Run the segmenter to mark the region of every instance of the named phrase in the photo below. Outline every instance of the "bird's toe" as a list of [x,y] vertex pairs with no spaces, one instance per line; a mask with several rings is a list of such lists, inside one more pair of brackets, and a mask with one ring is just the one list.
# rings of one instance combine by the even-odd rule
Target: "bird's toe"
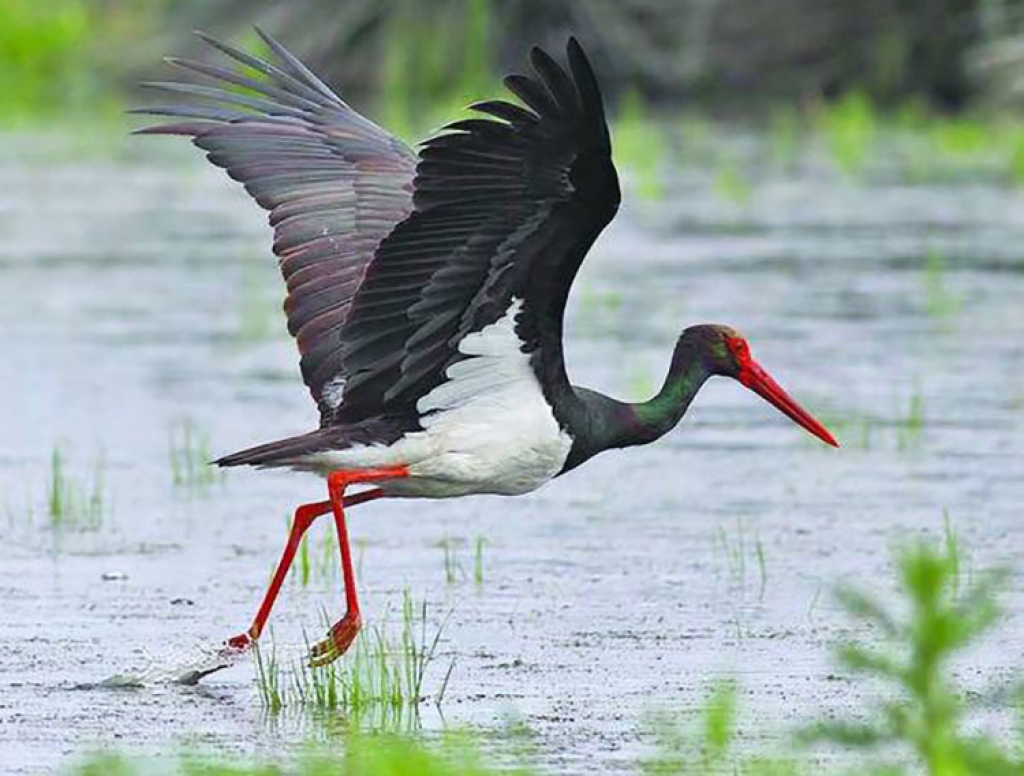
[[314,667],[320,667],[330,664],[342,656],[350,648],[362,626],[361,619],[358,613],[349,613],[340,621],[331,627],[327,637],[323,640],[311,646],[309,653],[309,666]]

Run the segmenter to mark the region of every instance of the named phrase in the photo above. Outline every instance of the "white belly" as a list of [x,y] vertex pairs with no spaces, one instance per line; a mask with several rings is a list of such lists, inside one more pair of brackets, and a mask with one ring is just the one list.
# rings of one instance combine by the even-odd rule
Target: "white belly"
[[316,454],[310,462],[325,474],[335,470],[407,465],[410,478],[382,484],[386,495],[443,498],[479,493],[515,495],[532,491],[556,476],[562,469],[572,444],[571,438],[560,429],[538,386],[532,394],[523,392],[520,385],[512,385],[501,391],[490,392],[455,409],[438,411],[424,419],[425,429],[408,435],[391,446],[365,446]]
[[443,498],[478,493],[516,495],[532,491],[556,476],[563,467],[573,439],[560,428],[514,332],[514,318],[520,303],[514,302],[505,318],[462,340],[460,351],[470,357],[449,367],[446,381],[417,402],[424,431],[412,433],[390,446],[366,446],[316,454],[309,462],[322,471],[389,466],[408,466],[410,478],[381,484],[387,495]]

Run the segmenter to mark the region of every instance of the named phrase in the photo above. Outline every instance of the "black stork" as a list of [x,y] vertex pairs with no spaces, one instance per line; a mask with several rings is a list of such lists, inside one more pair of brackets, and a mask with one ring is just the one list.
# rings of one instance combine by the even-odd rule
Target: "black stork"
[[732,327],[709,324],[686,327],[677,340],[665,384],[650,401],[629,404],[570,383],[563,358],[563,317],[570,286],[592,243],[618,210],[620,193],[599,86],[583,49],[573,37],[567,43],[567,70],[540,48],[531,49],[532,75],[509,75],[503,83],[523,104],[489,100],[470,106],[487,117],[456,121],[423,143],[418,154],[350,107],[276,40],[257,29],[272,55],[269,62],[202,35],[202,39],[238,64],[232,69],[173,58],[167,62],[218,84],[179,82],[149,84],[199,101],[137,111],[175,119],[139,132],[187,136],[270,212],[275,254],[288,289],[285,309],[290,332],[298,341],[303,379],[320,411],[319,429],[222,457],[219,466],[285,467],[326,477],[328,500],[299,506],[276,574],[249,630],[227,642],[226,650],[243,650],[259,638],[303,534],[317,517],[332,512],[339,539],[347,612],[310,654],[313,664],[329,663],[348,648],[362,625],[345,522],[345,508],[384,496],[442,498],[484,493],[514,495],[530,492],[606,450],[653,442],[675,427],[706,380],[716,375],[734,378],[829,445],[839,446],[830,433],[784,391],[752,357],[746,340]]

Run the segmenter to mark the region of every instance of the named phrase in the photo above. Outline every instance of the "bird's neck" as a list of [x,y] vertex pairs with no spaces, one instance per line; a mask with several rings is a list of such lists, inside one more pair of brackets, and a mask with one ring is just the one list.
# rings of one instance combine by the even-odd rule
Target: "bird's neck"
[[564,469],[569,470],[604,450],[634,446],[653,442],[671,430],[682,418],[695,396],[711,374],[698,348],[684,338],[678,342],[668,374],[659,392],[648,401],[639,403],[625,403],[596,392],[581,388],[574,389],[575,401],[566,405],[566,424],[574,442]]
[[659,392],[648,401],[627,405],[631,414],[625,436],[625,446],[649,443],[659,438],[674,428],[683,417],[697,393],[711,375],[703,359],[684,343],[680,343],[675,352],[669,371]]

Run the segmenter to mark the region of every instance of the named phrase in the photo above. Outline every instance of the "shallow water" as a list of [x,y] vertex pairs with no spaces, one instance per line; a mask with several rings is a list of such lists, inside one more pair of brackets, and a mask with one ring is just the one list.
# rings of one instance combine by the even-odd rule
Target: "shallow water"
[[[403,588],[428,601],[435,618],[452,611],[427,689],[436,690],[452,656],[456,662],[441,713],[424,706],[420,723],[428,730],[469,724],[500,733],[510,719],[532,728],[539,764],[559,772],[614,772],[652,751],[643,717],[658,707],[690,714],[717,677],[737,675],[751,747],[773,749],[789,728],[826,709],[858,704],[860,690],[834,677],[826,648],[848,627],[827,593],[841,579],[886,584],[889,545],[905,533],[940,530],[945,509],[979,566],[1017,560],[1024,545],[1024,193],[989,182],[918,185],[854,181],[811,167],[798,176],[768,173],[752,181],[748,201],[731,203],[715,193],[713,171],[685,167],[662,204],[628,205],[591,253],[571,302],[569,366],[574,381],[632,399],[657,387],[680,328],[701,321],[730,322],[748,335],[757,356],[794,395],[834,425],[842,451],[818,444],[736,384],[709,383],[679,430],[652,447],[605,455],[534,494],[516,499],[375,503],[353,512],[351,530],[360,548],[360,593],[369,619],[399,604]],[[54,161],[24,138],[9,138],[0,157],[0,490],[0,600],[0,772],[33,773],[58,768],[89,747],[152,753],[198,746],[217,752],[278,755],[324,735],[324,725],[301,712],[271,717],[262,710],[248,662],[188,687],[152,681],[131,689],[98,686],[108,676],[168,673],[246,626],[284,541],[286,520],[295,503],[322,498],[322,483],[302,475],[242,471],[198,489],[174,486],[169,458],[172,435],[189,421],[219,454],[313,427],[315,421],[279,311],[279,287],[262,213],[197,155],[162,144]],[[71,476],[88,484],[101,466],[105,507],[98,528],[53,527],[46,512],[47,484],[55,444]],[[273,617],[275,638],[293,643],[342,602],[338,580],[316,572],[307,586],[289,583]],[[1024,617],[1016,617],[998,641],[974,655],[967,681],[1012,669],[1024,631]],[[440,541],[455,542],[459,581],[447,584]],[[472,583],[473,544],[485,539],[483,584]],[[1024,608],[1024,579],[1013,577],[1007,603],[1014,614]]]

